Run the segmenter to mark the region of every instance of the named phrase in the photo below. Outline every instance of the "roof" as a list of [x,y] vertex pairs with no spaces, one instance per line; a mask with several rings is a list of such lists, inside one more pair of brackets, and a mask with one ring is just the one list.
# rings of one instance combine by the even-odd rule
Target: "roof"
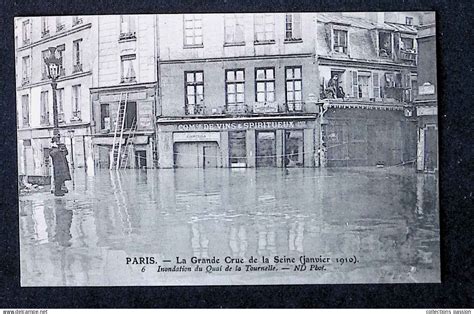
[[416,34],[417,30],[415,26],[406,25],[397,23],[386,22],[381,24],[365,19],[356,17],[346,16],[342,16],[336,13],[321,13],[317,15],[318,21],[324,23],[330,23],[350,25],[350,26],[359,28],[368,29],[382,29],[399,32],[409,33]]

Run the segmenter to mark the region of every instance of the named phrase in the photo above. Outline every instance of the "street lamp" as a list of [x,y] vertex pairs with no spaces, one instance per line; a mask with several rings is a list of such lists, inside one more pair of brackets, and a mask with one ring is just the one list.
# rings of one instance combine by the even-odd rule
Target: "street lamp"
[[48,72],[48,76],[51,80],[52,91],[53,101],[53,139],[56,143],[60,143],[60,137],[58,123],[59,125],[58,118],[58,113],[56,93],[57,84],[57,80],[60,75],[60,70],[62,63],[62,58],[59,53],[56,47],[49,47],[47,51],[47,55],[44,59]]

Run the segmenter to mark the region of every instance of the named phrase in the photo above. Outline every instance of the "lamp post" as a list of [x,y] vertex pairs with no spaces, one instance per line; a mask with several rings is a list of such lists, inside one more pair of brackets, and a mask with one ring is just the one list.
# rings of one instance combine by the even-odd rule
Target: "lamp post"
[[57,100],[56,96],[57,80],[60,74],[60,68],[62,64],[62,58],[57,51],[56,47],[50,47],[49,46],[47,56],[43,59],[47,67],[48,76],[51,80],[52,91],[53,101],[53,140],[59,143],[60,141],[58,114]]

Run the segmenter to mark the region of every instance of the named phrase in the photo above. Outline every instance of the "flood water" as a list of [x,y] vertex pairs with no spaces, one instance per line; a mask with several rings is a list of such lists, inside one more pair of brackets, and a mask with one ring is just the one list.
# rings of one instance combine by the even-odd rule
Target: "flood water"
[[[89,178],[80,168],[74,172],[74,182],[67,182],[70,192],[64,197],[55,197],[49,193],[36,193],[20,197],[21,282],[23,286],[171,285],[252,284],[440,282],[439,219],[436,175],[416,174],[413,168],[394,167],[390,168],[266,169],[162,169],[112,171],[104,170]],[[254,256],[262,267],[262,256],[269,257],[272,265],[274,256],[299,258],[303,255],[309,257],[327,256],[331,258],[356,257],[357,264],[327,264],[324,271],[293,271],[293,264],[286,270],[278,263],[276,271],[157,272],[157,266],[170,267],[177,264],[177,258],[188,260],[186,266],[196,267],[190,263],[191,257],[206,258],[242,257],[245,261]],[[127,264],[127,257],[153,257],[158,264],[147,266]]]

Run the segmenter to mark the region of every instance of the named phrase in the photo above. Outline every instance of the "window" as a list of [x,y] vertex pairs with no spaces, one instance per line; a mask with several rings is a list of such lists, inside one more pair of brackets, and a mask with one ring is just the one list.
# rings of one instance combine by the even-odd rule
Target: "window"
[[65,76],[65,71],[63,59],[64,57],[65,46],[64,44],[57,47],[57,52],[60,59],[61,59],[60,72],[59,71],[60,76]]
[[65,29],[65,25],[63,21],[63,18],[61,16],[57,16],[56,19],[56,32],[59,32]]
[[21,99],[22,103],[22,125],[23,127],[27,127],[30,125],[30,121],[29,116],[30,116],[29,109],[29,96],[27,93],[26,95],[22,95]]
[[43,80],[48,79],[48,69],[45,60],[48,56],[48,50],[43,50],[45,51],[42,51],[41,61],[42,67],[42,78]]
[[411,52],[415,52],[414,45],[414,38],[408,37],[401,37],[400,40],[400,48],[402,51]]
[[80,120],[81,108],[81,102],[80,104],[81,98],[81,85],[73,85],[72,88],[72,116],[71,120]]
[[119,39],[127,39],[136,38],[136,27],[135,29],[136,23],[136,17],[132,15],[121,15],[120,18],[120,35]]
[[81,54],[81,47],[82,39],[77,40],[73,41],[73,73],[80,72],[82,71]]
[[203,44],[202,23],[202,19],[201,15],[196,14],[184,15],[184,46],[202,46]]
[[245,39],[243,19],[242,15],[236,14],[226,14],[225,17],[225,43],[230,44],[245,44]]
[[240,112],[245,111],[245,92],[244,94],[245,86],[245,73],[243,69],[237,70],[226,70],[226,108],[228,112]]
[[275,87],[274,68],[256,68],[256,102],[275,102]]
[[41,31],[42,37],[50,36],[49,35],[49,30],[48,17],[41,17],[41,27],[42,33]]
[[409,26],[413,25],[413,17],[408,17],[408,15],[405,19],[405,24],[407,25],[411,25]]
[[255,38],[255,43],[274,43],[274,14],[256,14],[254,18]]
[[302,36],[301,35],[301,14],[297,13],[294,13],[290,14],[286,14],[285,31],[285,41],[297,41],[301,40]]
[[333,51],[341,53],[347,54],[348,50],[348,32],[345,30],[335,29],[333,33]]
[[121,82],[124,83],[136,82],[136,74],[135,70],[136,62],[136,55],[126,55],[121,57]]
[[186,104],[185,113],[190,115],[195,114],[204,113],[204,84],[203,71],[196,71],[194,72],[185,72],[186,98]]
[[284,162],[286,167],[300,167],[304,165],[304,135],[303,130],[284,130],[285,147],[285,151]]
[[363,98],[367,99],[370,97],[369,94],[369,85],[370,73],[366,72],[359,72],[358,75],[358,98]]
[[22,84],[26,84],[30,82],[31,64],[30,60],[30,56],[24,56],[22,59]]
[[109,104],[101,104],[101,130],[110,130],[110,108]]
[[379,32],[378,38],[379,40],[379,56],[382,57],[392,57],[392,38],[391,33],[387,32]]
[[61,122],[65,122],[64,111],[64,88],[59,88],[61,89],[57,89],[56,93],[58,109],[58,121]]
[[43,91],[42,93],[41,91],[40,102],[40,124],[43,125],[49,125],[50,121],[49,120],[49,108],[48,95],[48,91]]
[[287,107],[288,111],[302,111],[302,69],[299,65],[294,67],[285,67],[286,93],[286,99]]
[[381,94],[380,83],[379,74],[375,72],[374,72],[372,76],[373,84],[373,94],[374,98],[381,98]]
[[31,40],[30,39],[31,31],[31,27],[30,20],[24,20],[22,24],[22,33],[23,45],[27,45],[30,44]]

